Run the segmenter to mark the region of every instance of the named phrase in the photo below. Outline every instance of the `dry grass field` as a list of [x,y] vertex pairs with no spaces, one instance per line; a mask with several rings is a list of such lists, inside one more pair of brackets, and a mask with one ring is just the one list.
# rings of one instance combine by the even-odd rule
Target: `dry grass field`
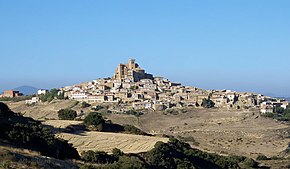
[[134,153],[145,152],[151,150],[154,146],[157,141],[167,142],[169,138],[166,138],[146,136],[127,134],[116,133],[98,132],[87,132],[79,134],[63,133],[59,133],[58,136],[66,140],[67,140],[75,146],[80,154],[83,151],[92,150],[96,150],[101,151],[110,152],[115,148],[117,148],[121,150],[126,153]]
[[[80,154],[82,151],[95,150],[101,151],[110,152],[115,148],[121,149],[124,153],[134,153],[145,152],[151,150],[154,146],[157,141],[167,142],[168,138],[157,137],[137,135],[117,133],[102,132],[98,132],[90,131],[92,132],[70,133],[58,133],[57,136],[66,140],[73,144],[77,149]],[[82,123],[81,121],[57,120],[46,120],[43,124],[52,126],[56,128],[65,128],[72,124],[76,125]]]
[[122,124],[127,123],[133,124],[145,131],[154,134],[164,134],[177,136],[181,136],[186,138],[193,137],[199,144],[197,148],[203,150],[210,152],[215,152],[221,154],[227,154],[244,155],[255,158],[259,154],[263,154],[269,157],[279,155],[280,152],[286,149],[290,141],[288,132],[289,126],[280,122],[274,121],[274,120],[261,117],[259,113],[254,111],[233,111],[210,109],[212,110],[204,110],[198,109],[196,110],[192,110],[186,113],[181,113],[177,115],[168,114],[164,115],[162,112],[158,112],[146,114],[138,118],[125,115],[112,115],[107,117],[114,122]]
[[[289,125],[267,118],[261,117],[258,111],[235,111],[212,109],[193,109],[185,113],[180,113],[177,115],[169,114],[165,115],[164,112],[151,112],[141,116],[139,118],[129,115],[114,114],[108,115],[108,119],[115,123],[122,124],[132,124],[151,134],[163,134],[186,137],[193,137],[199,144],[196,148],[210,152],[215,152],[221,154],[227,154],[244,155],[255,158],[259,154],[263,154],[269,157],[279,155],[280,152],[286,149],[290,141],[289,136]],[[119,148],[126,152],[136,152],[145,151],[153,147],[156,141],[164,138],[137,136],[131,135],[103,133],[93,133],[79,135],[63,134],[62,136],[79,147],[78,150],[86,150],[90,148],[109,151],[113,148]],[[9,106],[13,111],[25,113],[25,115],[37,119],[57,119],[57,111],[62,108],[72,107],[76,110],[80,110],[79,105],[75,105],[75,101],[65,100],[67,101],[58,101],[48,104],[40,104],[32,107],[26,106],[22,103],[10,103]],[[63,127],[69,123],[79,123],[64,121],[56,124],[50,124],[59,127]]]
[[55,100],[50,103],[39,103],[33,106],[29,106],[25,104],[25,101],[17,102],[9,102],[8,104],[9,108],[13,110],[15,112],[22,112],[20,113],[27,117],[31,117],[37,120],[52,119],[58,119],[58,115],[57,113],[60,109],[76,107],[77,102],[72,100]]

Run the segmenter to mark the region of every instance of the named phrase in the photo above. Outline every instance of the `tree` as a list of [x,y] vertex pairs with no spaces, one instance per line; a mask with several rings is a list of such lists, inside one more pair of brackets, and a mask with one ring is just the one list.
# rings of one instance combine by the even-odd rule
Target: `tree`
[[92,106],[90,104],[86,102],[82,102],[81,105],[82,108],[86,108]]
[[211,100],[209,98],[207,99],[203,99],[201,106],[203,106],[205,108],[210,108],[214,107],[215,103]]
[[125,156],[121,156],[119,160],[116,164],[117,164],[116,168],[123,169],[144,169],[149,168],[144,161],[143,162],[140,158],[132,156],[128,156],[124,155]]
[[116,148],[114,148],[112,151],[113,156],[117,158],[120,158],[118,157],[124,155],[124,151],[123,153],[120,149]]
[[262,154],[261,154],[257,156],[256,160],[268,160],[268,157]]
[[273,109],[274,113],[283,114],[284,112],[284,108],[280,107],[274,107]]
[[48,92],[45,94],[39,96],[41,101],[44,102],[49,101],[47,102],[51,102],[53,99],[57,98],[55,99],[65,99],[64,94],[64,92],[63,92],[58,89],[54,89],[56,88],[52,89]]
[[101,124],[105,123],[105,121],[102,116],[102,115],[97,112],[92,112],[87,115],[89,116],[86,116],[84,120],[84,124],[88,126],[92,125],[96,127]]
[[74,120],[77,116],[77,112],[71,109],[62,109],[58,111],[58,116],[60,120]]
[[91,150],[87,151],[85,151],[81,153],[81,158],[86,162],[91,162],[100,164],[113,163],[116,159],[111,155],[110,155],[103,151],[95,151],[95,152]]

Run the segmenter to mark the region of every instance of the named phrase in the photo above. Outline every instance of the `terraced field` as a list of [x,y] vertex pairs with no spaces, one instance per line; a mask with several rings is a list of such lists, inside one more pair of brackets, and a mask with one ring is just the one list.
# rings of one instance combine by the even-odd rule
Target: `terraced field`
[[101,151],[110,152],[115,148],[121,149],[123,152],[128,153],[134,153],[145,152],[151,150],[154,146],[157,141],[161,141],[166,142],[168,141],[168,138],[155,137],[150,136],[146,136],[126,134],[117,133],[99,132],[86,132],[80,134],[62,133],[58,134],[58,136],[64,139],[69,141],[69,143],[72,143],[74,147],[76,147],[79,153],[83,151],[92,150],[96,150]]
[[[167,142],[168,138],[157,137],[127,134],[118,133],[100,132],[96,132],[90,131],[92,132],[69,133],[58,133],[57,136],[64,139],[69,141],[69,143],[72,143],[75,148],[76,148],[80,154],[82,151],[93,150],[103,151],[107,152],[111,152],[115,148],[121,149],[124,153],[134,153],[145,152],[151,150],[154,146],[157,141]],[[43,124],[52,126],[56,128],[65,128],[70,125],[74,125],[82,123],[81,121],[57,120],[48,120],[43,122]]]

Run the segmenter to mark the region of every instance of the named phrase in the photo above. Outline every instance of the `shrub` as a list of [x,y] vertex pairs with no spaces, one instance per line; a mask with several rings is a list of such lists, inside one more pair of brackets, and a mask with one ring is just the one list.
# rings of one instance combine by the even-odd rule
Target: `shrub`
[[264,113],[266,114],[262,114],[262,116],[271,118],[275,116],[274,115],[273,113]]
[[199,144],[199,142],[198,142],[191,136],[186,137],[178,136],[178,139],[182,140],[180,141],[191,143],[193,145],[198,146]]
[[149,135],[147,133],[132,125],[125,125],[123,126],[124,128],[125,133],[133,134],[142,135]]
[[129,110],[125,112],[126,114],[133,115],[137,117],[138,117],[144,114],[145,113],[134,111],[136,110]]
[[134,156],[121,156],[118,162],[117,163],[117,167],[115,168],[124,169],[146,169],[148,168],[146,163],[139,158]]
[[71,109],[62,109],[58,111],[58,116],[60,120],[74,120],[77,116],[77,112]]
[[257,168],[258,167],[258,163],[252,159],[248,158],[246,158],[242,163],[242,165],[246,168]]
[[92,106],[90,104],[86,102],[82,102],[81,105],[82,108],[86,108]]
[[104,109],[104,107],[100,105],[98,105],[96,106],[91,108],[91,110],[96,111],[100,111],[98,110]]
[[120,149],[116,148],[115,147],[112,151],[113,156],[118,157],[124,155],[124,154]]
[[82,159],[86,162],[98,163],[99,164],[113,163],[113,162],[117,160],[111,155],[110,155],[103,151],[95,151],[95,152],[91,150],[87,151],[85,151],[81,153],[81,159]]
[[205,108],[210,108],[214,107],[215,103],[211,100],[209,98],[207,99],[203,99],[201,106]]
[[86,162],[93,162],[95,159],[95,155],[94,151],[90,150],[89,151],[85,151],[81,153],[81,159],[85,161]]
[[105,121],[102,116],[102,115],[97,112],[91,112],[87,115],[89,116],[86,116],[84,120],[84,124],[88,126],[92,125],[96,127],[101,124],[105,123]]
[[258,155],[256,159],[257,160],[268,160],[267,156],[263,155]]

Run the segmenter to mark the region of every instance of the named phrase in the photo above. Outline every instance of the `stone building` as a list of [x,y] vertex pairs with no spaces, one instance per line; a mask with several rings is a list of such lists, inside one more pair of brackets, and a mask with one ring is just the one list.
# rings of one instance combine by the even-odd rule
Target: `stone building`
[[10,90],[6,90],[6,92],[5,90],[1,96],[2,97],[7,97],[11,98],[15,97],[22,96],[22,95],[23,94],[18,91]]
[[136,82],[141,80],[142,79],[153,79],[153,75],[151,74],[145,73],[145,70],[140,67],[139,66],[136,62],[135,64],[135,59],[129,59],[129,62],[126,64],[119,64],[117,68],[113,77],[114,80],[121,80],[123,81],[128,80],[132,82]]

